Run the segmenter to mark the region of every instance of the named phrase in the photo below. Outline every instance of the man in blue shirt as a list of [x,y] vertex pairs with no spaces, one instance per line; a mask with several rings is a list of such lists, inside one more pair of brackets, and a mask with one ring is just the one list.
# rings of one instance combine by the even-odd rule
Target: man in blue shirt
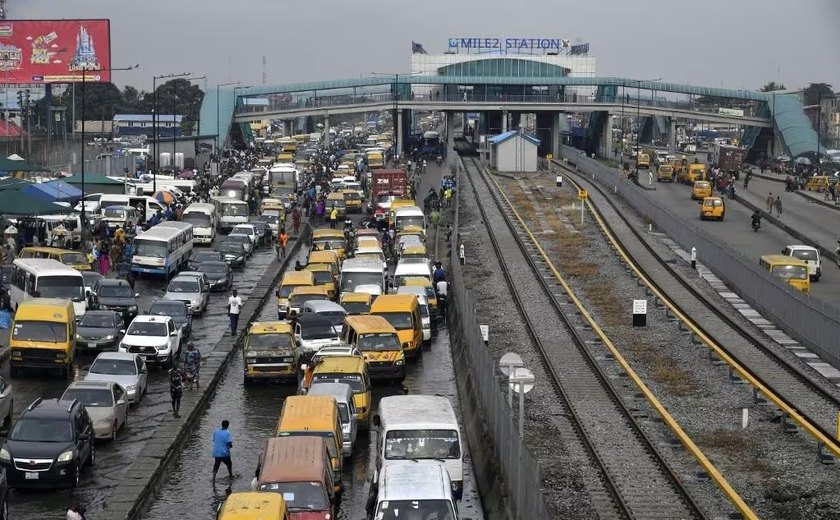
[[213,456],[215,460],[213,468],[213,481],[215,481],[217,471],[223,462],[227,468],[230,478],[233,479],[232,467],[232,463],[230,455],[230,450],[232,446],[232,438],[228,429],[229,425],[229,420],[222,420],[221,427],[215,430],[213,436]]

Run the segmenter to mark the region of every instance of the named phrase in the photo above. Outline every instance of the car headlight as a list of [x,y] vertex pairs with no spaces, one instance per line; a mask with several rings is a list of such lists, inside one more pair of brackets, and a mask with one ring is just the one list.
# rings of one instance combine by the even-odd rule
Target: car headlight
[[17,349],[13,349],[12,351],[11,349],[11,355],[14,356],[22,356],[22,351]]
[[74,457],[74,452],[72,450],[61,453],[57,459],[57,462],[65,462],[72,461]]
[[131,312],[135,312],[138,310],[138,306],[136,305],[131,305],[126,309]]
[[404,360],[397,360],[395,363],[396,366],[400,366],[404,365]]
[[104,339],[109,341],[115,339],[115,335],[111,334],[110,334],[105,337],[106,338]]
[[127,392],[131,392],[135,390],[136,389],[136,385],[127,385],[125,389],[126,389]]
[[11,460],[11,457],[9,452],[4,448],[0,450],[0,460],[4,460],[7,461]]
[[56,359],[65,359],[66,357],[66,353],[62,352],[57,352],[56,355]]
[[79,340],[81,339],[81,335],[77,333],[76,332],[75,337],[78,341]]

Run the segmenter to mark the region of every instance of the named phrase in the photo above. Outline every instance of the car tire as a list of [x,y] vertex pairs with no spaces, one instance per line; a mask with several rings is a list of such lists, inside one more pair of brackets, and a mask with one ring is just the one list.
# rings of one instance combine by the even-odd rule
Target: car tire
[[118,436],[118,424],[117,420],[115,420],[112,426],[111,439],[110,439],[112,443],[116,443]]
[[[18,377],[19,375],[19,368],[15,366],[10,366],[10,376],[13,377]],[[838,261],[838,267],[840,267],[840,261]]]
[[80,487],[81,472],[81,468],[79,464],[76,464],[74,472],[71,483],[71,488],[76,489]]
[[8,509],[8,494],[3,498],[3,502],[2,509],[0,509],[0,520],[9,520]]
[[90,456],[88,460],[86,465],[89,467],[93,467],[95,465],[96,459],[96,454],[95,445],[93,441],[94,440],[90,440],[91,444],[90,450],[91,448]]

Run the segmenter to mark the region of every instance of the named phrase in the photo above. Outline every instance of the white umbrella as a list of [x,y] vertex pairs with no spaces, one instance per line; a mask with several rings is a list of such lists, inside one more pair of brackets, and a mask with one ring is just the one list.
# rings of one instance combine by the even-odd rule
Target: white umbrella
[[794,162],[797,164],[807,165],[811,165],[812,161],[806,157],[797,157]]

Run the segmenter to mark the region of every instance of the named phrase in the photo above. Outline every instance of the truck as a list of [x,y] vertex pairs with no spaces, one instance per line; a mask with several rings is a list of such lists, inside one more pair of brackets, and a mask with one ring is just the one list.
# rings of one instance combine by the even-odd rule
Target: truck
[[370,198],[373,202],[373,211],[376,218],[385,218],[390,208],[391,201],[398,198],[404,198],[409,197],[409,191],[408,176],[405,170],[399,169],[376,169],[371,171]]
[[712,163],[717,164],[723,174],[731,174],[738,178],[744,158],[744,152],[740,147],[724,144],[720,144],[716,143],[713,147],[711,159]]

